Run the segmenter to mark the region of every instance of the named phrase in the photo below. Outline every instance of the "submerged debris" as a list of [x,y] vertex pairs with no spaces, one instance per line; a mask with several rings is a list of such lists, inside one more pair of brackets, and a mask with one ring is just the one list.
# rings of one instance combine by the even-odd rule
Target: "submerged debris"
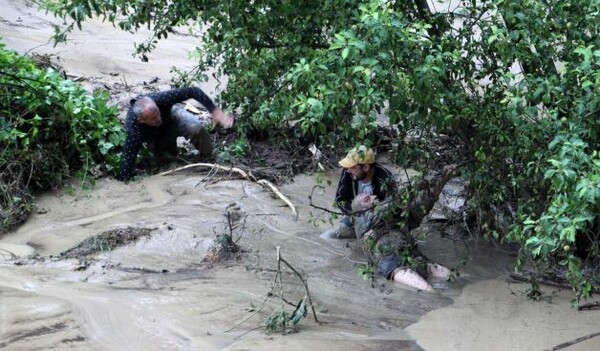
[[236,229],[240,231],[240,236],[244,229],[245,220],[246,216],[241,209],[239,205],[235,203],[231,203],[225,208],[224,215],[226,219],[224,232],[222,234],[218,234],[214,246],[203,259],[202,262],[207,263],[215,263],[229,259],[234,255],[240,253],[240,248],[233,236]]
[[120,246],[124,246],[136,241],[139,238],[149,236],[154,229],[134,227],[126,227],[106,231],[86,239],[76,246],[68,250],[61,253],[60,256],[64,258],[80,258],[98,253],[99,252],[110,251]]

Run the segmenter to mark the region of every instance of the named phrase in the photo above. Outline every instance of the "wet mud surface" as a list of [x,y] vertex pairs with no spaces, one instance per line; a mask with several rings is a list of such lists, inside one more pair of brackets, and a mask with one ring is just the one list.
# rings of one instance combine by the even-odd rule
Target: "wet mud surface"
[[[208,186],[202,183],[204,176],[186,175],[156,176],[128,185],[105,179],[94,190],[74,196],[60,193],[47,195],[39,199],[38,205],[47,211],[35,216],[16,232],[3,238],[3,242],[36,248],[35,254],[3,261],[0,267],[2,303],[4,342],[13,347],[51,345],[60,349],[71,343],[94,349],[158,349],[172,347],[176,349],[276,349],[289,343],[303,349],[306,344],[332,341],[329,349],[345,349],[351,344],[361,349],[372,350],[402,346],[405,350],[420,349],[402,330],[427,311],[450,304],[450,299],[438,294],[426,294],[381,282],[374,288],[354,272],[355,261],[364,260],[354,242],[345,241],[324,241],[317,236],[322,229],[309,223],[310,213],[304,193],[314,180],[306,175],[281,188],[299,208],[300,216],[296,221],[289,208],[260,185],[244,181],[225,181]],[[266,319],[281,303],[278,295],[269,297],[277,268],[276,246],[286,260],[298,270],[305,273],[321,324],[315,323],[309,315],[292,335],[266,334],[261,327]],[[231,233],[242,251],[233,258],[207,263],[205,258],[215,246],[218,235],[230,230],[225,209],[234,202],[245,222]],[[294,303],[304,296],[304,288],[289,270],[283,274],[283,296]],[[117,191],[132,203],[140,203],[139,208],[125,202],[113,203],[103,196]],[[323,193],[318,201],[326,201],[331,194]],[[98,234],[96,228],[106,228],[118,226]],[[19,332],[22,326],[33,334]],[[265,308],[256,312],[268,297]],[[235,326],[255,313],[248,321]],[[126,220],[130,226],[121,227]]]
[[[0,246],[15,252],[0,262],[0,345],[7,349],[107,349],[248,350],[304,350],[311,347],[318,350],[501,350],[516,344],[518,349],[543,349],[594,331],[594,313],[579,313],[568,305],[569,292],[549,290],[544,300],[532,303],[525,295],[527,284],[506,283],[513,253],[467,239],[468,246],[452,229],[430,224],[417,229],[428,234],[419,244],[426,255],[452,268],[471,257],[454,282],[436,282],[434,293],[419,292],[385,280],[363,281],[355,269],[366,260],[357,241],[320,239],[319,233],[330,225],[316,221],[319,212],[310,206],[307,196],[315,182],[312,176],[299,176],[279,189],[298,207],[298,219],[280,199],[258,184],[240,179],[209,184],[204,174],[177,174],[168,176],[154,176],[126,184],[103,178],[93,190],[70,194],[60,192],[41,196],[36,203],[43,210],[17,231],[2,238]],[[277,268],[276,249],[295,268],[305,274],[320,323],[316,323],[310,314],[290,334],[266,333],[262,327],[268,317],[282,306],[280,295],[294,304],[306,294],[303,286],[290,270],[283,271],[283,288],[272,293]],[[218,235],[231,232],[241,252],[228,259],[208,262],[204,259],[216,247]],[[313,194],[313,203],[328,205],[335,189],[329,188]],[[226,214],[234,203],[242,224],[231,230]],[[112,244],[95,245],[101,238]],[[327,174],[334,180],[338,171]]]

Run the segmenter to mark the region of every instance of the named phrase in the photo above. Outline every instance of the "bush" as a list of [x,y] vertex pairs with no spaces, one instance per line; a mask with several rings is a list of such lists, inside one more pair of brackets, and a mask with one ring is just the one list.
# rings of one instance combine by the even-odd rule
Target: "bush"
[[28,58],[9,50],[0,41],[0,145],[0,188],[2,195],[0,199],[0,233],[6,232],[25,220],[31,211],[32,194],[38,191],[56,188],[63,184],[66,179],[74,175],[80,176],[85,184],[90,184],[93,180],[88,176],[91,171],[110,171],[118,166],[120,156],[113,152],[115,148],[123,144],[125,136],[117,115],[116,107],[108,105],[106,92],[90,95],[82,87],[71,81],[65,79],[53,69],[40,69]]

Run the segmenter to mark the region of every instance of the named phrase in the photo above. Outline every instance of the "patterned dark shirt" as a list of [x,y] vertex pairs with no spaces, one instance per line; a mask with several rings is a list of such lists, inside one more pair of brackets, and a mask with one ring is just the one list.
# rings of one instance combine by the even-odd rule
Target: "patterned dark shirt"
[[160,126],[154,127],[136,122],[136,117],[133,112],[133,105],[137,99],[130,100],[130,107],[127,114],[125,124],[127,134],[125,143],[122,154],[122,159],[119,174],[117,179],[122,180],[133,178],[136,159],[143,143],[160,138],[165,135],[168,130],[174,122],[171,113],[172,106],[176,104],[192,98],[201,103],[211,114],[216,107],[212,100],[199,88],[195,87],[190,87],[143,95],[152,99],[156,104],[160,111],[162,122]]

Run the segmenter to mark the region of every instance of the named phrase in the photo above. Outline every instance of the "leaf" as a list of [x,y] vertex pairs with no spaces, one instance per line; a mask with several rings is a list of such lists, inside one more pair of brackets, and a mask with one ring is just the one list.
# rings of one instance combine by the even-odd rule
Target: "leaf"
[[339,42],[336,41],[331,44],[330,43],[329,50],[337,50],[341,48],[346,46],[346,44],[345,43]]
[[342,50],[342,59],[344,59],[344,60],[348,57],[349,53],[349,48],[347,47]]
[[355,73],[363,71],[366,68],[363,66],[359,66],[361,65],[352,67],[352,71],[351,69],[352,74],[356,74]]
[[295,325],[298,324],[307,314],[307,307],[305,301],[305,297],[298,302],[298,303],[295,310],[291,313],[290,320],[294,326]]

